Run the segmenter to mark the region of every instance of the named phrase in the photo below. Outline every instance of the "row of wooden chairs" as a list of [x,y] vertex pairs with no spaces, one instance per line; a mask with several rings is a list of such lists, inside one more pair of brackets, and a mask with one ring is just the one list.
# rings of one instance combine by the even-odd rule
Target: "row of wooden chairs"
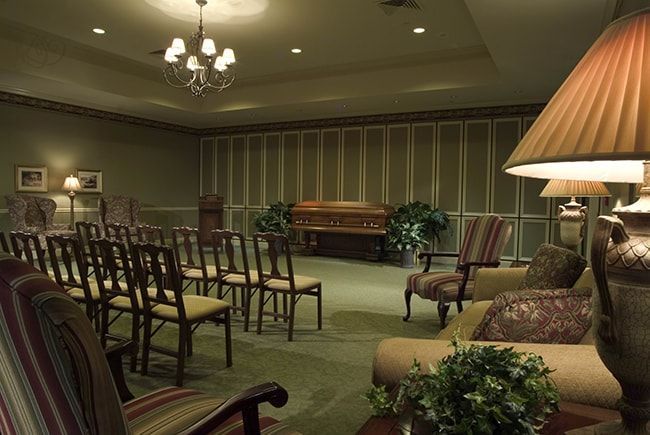
[[[303,295],[317,296],[318,329],[322,328],[322,287],[319,280],[294,274],[288,240],[284,236],[260,233],[254,235],[254,244],[257,273],[251,273],[244,237],[241,233],[227,230],[214,230],[212,237],[215,266],[207,265],[202,245],[198,241],[198,230],[190,228],[174,228],[172,232],[172,248],[165,246],[164,234],[159,227],[141,226],[136,229],[137,241],[132,240],[128,227],[121,225],[107,225],[103,230],[97,223],[77,222],[77,239],[53,236],[47,240],[53,271],[49,274],[79,302],[85,302],[87,315],[95,324],[104,344],[109,336],[109,328],[114,320],[109,320],[109,311],[128,312],[132,315],[131,341],[139,342],[139,329],[144,327],[142,374],[147,372],[148,354],[151,349],[171,353],[151,345],[150,338],[157,330],[151,332],[151,319],[180,323],[179,350],[172,355],[178,358],[177,383],[181,385],[185,353],[192,354],[191,331],[204,321],[196,308],[213,286],[217,285],[217,298],[212,300],[228,305],[221,299],[230,293],[233,301],[232,310],[241,312],[244,317],[244,329],[248,331],[252,298],[259,290],[259,303],[257,317],[257,334],[261,333],[263,315],[288,321],[288,340],[293,340],[295,306]],[[12,233],[11,239],[15,255],[26,260],[46,273],[44,253],[36,236],[25,233]],[[230,366],[230,310],[220,307],[228,316],[220,315],[216,322],[226,324],[227,359]],[[168,313],[159,318],[164,306],[171,306],[176,299],[184,305],[190,304],[190,309],[179,308],[177,316],[171,319]],[[271,272],[264,272],[260,245],[266,243]],[[197,286],[197,298],[180,297],[193,281]],[[286,253],[286,275],[280,272],[278,247]],[[241,252],[242,267],[238,269],[235,253],[237,244]],[[282,313],[278,310],[278,294],[282,294],[283,306]],[[137,358],[137,352],[131,358],[131,369],[135,370]],[[271,299],[273,303],[273,311],[264,310]],[[102,279],[91,281],[88,277],[93,273]],[[73,261],[79,269],[75,274],[72,270]],[[61,270],[59,263],[65,265],[67,276]],[[241,304],[236,303],[238,290],[241,296]],[[5,239],[0,232],[0,243]],[[153,254],[159,259],[153,261]],[[203,295],[198,295],[202,287]]]
[[[201,324],[208,321],[225,326],[226,356],[226,366],[232,366],[232,352],[230,318],[230,305],[225,301],[205,296],[183,294],[173,248],[162,244],[124,240],[124,228],[117,228],[119,234],[106,230],[102,237],[89,238],[82,246],[82,238],[53,235],[46,236],[47,250],[52,270],[48,271],[45,259],[45,253],[36,234],[21,232],[12,232],[10,237],[14,255],[28,262],[53,278],[76,301],[85,305],[87,317],[94,323],[103,345],[107,345],[107,339],[127,339],[139,345],[133,347],[130,364],[132,371],[136,370],[140,339],[140,329],[143,329],[141,371],[144,376],[148,371],[149,354],[152,350],[177,358],[176,385],[183,386],[185,358],[192,354],[192,332]],[[164,324],[168,322],[179,326],[178,350],[172,350],[152,345],[151,339]],[[131,313],[131,333],[129,337],[119,337],[110,333],[110,325],[124,313]],[[160,321],[157,327],[153,329],[153,321]],[[94,224],[89,226],[95,232]]]

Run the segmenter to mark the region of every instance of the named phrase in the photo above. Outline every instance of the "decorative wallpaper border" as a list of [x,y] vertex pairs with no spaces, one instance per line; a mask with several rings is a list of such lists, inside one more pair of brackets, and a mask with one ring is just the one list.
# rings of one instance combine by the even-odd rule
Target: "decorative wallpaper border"
[[200,130],[202,136],[220,135],[240,133],[260,133],[273,131],[356,126],[362,125],[404,123],[412,123],[464,119],[465,120],[484,118],[494,118],[518,116],[538,116],[544,108],[546,104],[528,104],[524,105],[498,106],[462,109],[451,109],[403,113],[370,115],[297,121],[292,121],[250,125],[211,128]]
[[170,123],[101,110],[38,98],[0,91],[0,102],[4,103],[69,114],[87,118],[113,121],[127,124],[143,126],[193,135],[197,135],[198,129]]
[[284,130],[355,126],[373,124],[408,123],[438,121],[460,119],[492,118],[531,115],[539,115],[546,104],[534,104],[439,110],[404,113],[371,115],[331,118],[313,120],[291,121],[226,127],[204,128],[196,128],[102,110],[7,92],[0,91],[0,102],[3,103],[69,114],[86,118],[105,120],[143,126],[199,136],[207,136],[240,133],[248,133]]

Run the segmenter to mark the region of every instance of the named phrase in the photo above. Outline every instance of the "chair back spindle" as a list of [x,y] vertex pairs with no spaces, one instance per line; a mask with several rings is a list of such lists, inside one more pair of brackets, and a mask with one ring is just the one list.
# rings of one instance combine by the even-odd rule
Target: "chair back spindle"
[[45,250],[42,246],[39,238],[37,234],[20,231],[12,231],[10,234],[10,238],[14,255],[18,258],[25,261],[34,267],[36,267],[43,273],[48,274],[45,258]]

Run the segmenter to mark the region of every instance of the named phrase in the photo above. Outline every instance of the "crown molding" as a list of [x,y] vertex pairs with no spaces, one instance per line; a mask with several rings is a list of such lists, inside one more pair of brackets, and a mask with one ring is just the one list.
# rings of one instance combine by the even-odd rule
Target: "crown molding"
[[464,119],[494,118],[518,116],[534,116],[540,114],[546,104],[534,104],[499,106],[459,109],[451,109],[403,113],[370,115],[269,123],[226,127],[208,128],[197,128],[112,112],[13,93],[0,91],[0,103],[27,107],[69,114],[85,118],[104,120],[165,130],[199,136],[209,136],[240,133],[253,133],[286,130],[324,128],[380,124],[424,122]]

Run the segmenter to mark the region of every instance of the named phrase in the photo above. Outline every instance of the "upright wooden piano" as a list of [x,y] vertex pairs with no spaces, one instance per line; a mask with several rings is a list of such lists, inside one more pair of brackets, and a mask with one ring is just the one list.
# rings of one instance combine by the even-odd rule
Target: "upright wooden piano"
[[373,260],[379,260],[383,258],[385,247],[386,225],[394,210],[392,206],[380,203],[341,201],[305,201],[295,205],[292,211],[292,230],[304,232],[305,249],[316,254],[362,258]]

